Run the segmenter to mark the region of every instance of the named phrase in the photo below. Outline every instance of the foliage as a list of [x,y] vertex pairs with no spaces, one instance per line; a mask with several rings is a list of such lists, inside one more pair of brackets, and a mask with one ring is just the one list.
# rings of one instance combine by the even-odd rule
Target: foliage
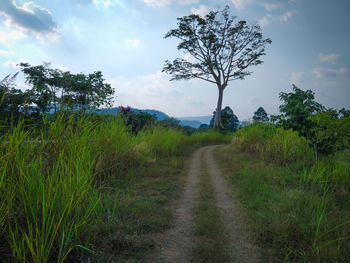
[[263,158],[263,159],[287,166],[291,164],[310,165],[312,161],[312,151],[309,146],[308,142],[304,137],[300,137],[297,132],[290,130],[286,130],[280,127],[278,128],[271,124],[256,122],[237,131],[236,135],[234,138],[234,142],[245,151],[257,154]]
[[254,112],[253,119],[254,121],[267,122],[269,119],[267,114],[264,108],[263,107],[259,107],[255,113]]
[[[78,115],[68,116],[58,113],[53,121],[46,117],[37,137],[29,129],[25,130],[22,122],[10,128],[6,134],[0,136],[0,262],[52,262],[75,261],[69,257],[94,249],[91,239],[98,240],[94,233],[95,225],[93,224],[95,217],[105,218],[113,212],[109,209],[112,203],[116,208],[125,198],[110,200],[110,205],[103,210],[106,200],[101,197],[101,189],[110,188],[119,193],[120,189],[113,187],[114,182],[119,182],[131,171],[135,169],[142,171],[145,164],[161,157],[173,157],[182,154],[185,146],[230,141],[228,137],[219,133],[204,132],[199,135],[187,136],[180,130],[171,128],[155,126],[142,130],[136,135],[132,134],[119,116],[90,115],[86,116]],[[125,211],[121,210],[118,214],[123,213],[128,219],[131,212],[127,205]],[[104,227],[103,219],[100,224]]]
[[298,88],[292,84],[294,92],[288,93],[281,92],[279,97],[284,103],[279,107],[282,114],[275,116],[271,116],[271,120],[277,122],[277,124],[281,126],[286,129],[292,129],[298,132],[302,136],[307,137],[310,130],[313,126],[313,122],[307,117],[309,117],[324,110],[323,106],[315,101],[314,100],[314,93],[310,90],[304,91]]
[[[349,189],[350,181],[348,172],[346,185],[343,176],[341,181],[333,175],[335,171],[332,165],[339,166],[339,157],[333,161],[327,160],[322,160],[308,169],[301,169],[293,163],[283,167],[273,162],[262,160],[256,156],[240,152],[235,144],[230,147],[226,147],[221,151],[217,151],[215,156],[222,161],[223,166],[227,168],[225,172],[232,185],[232,193],[239,198],[240,202],[244,205],[246,216],[242,215],[249,228],[250,236],[256,240],[261,250],[263,262],[349,262],[350,252],[350,244],[348,240],[350,236],[349,220],[350,216],[349,201],[350,196]],[[350,170],[348,164],[344,162],[343,173]],[[341,173],[337,172],[340,179]]]
[[69,72],[64,72],[58,69],[52,69],[49,63],[44,63],[43,65],[33,66],[27,63],[22,63],[20,64],[22,71],[26,77],[26,83],[30,84],[33,87],[30,91],[31,99],[39,108],[42,113],[47,113],[53,104],[55,115],[58,110],[59,104],[68,106],[74,109],[87,110],[93,107],[98,107],[102,105],[111,105],[113,99],[114,89],[108,84],[104,83],[102,72],[98,71],[86,75],[82,73],[78,74],[73,74]]
[[8,75],[4,79],[0,81],[0,120],[5,121],[3,122],[8,123],[12,121],[16,124],[22,116],[26,114],[29,106],[26,107],[27,104],[30,104],[28,93],[15,88],[16,87],[15,82],[18,72],[12,76]]
[[344,149],[350,147],[350,117],[345,114],[339,118],[340,113],[339,115],[335,110],[329,109],[324,112],[312,116],[308,118],[315,125],[310,129],[309,137],[312,141],[318,153],[329,154],[334,153],[338,150]]
[[[227,106],[222,110],[221,117],[222,128],[230,132],[235,132],[237,129],[239,125],[239,121],[237,117],[229,106]],[[210,122],[210,127],[213,127],[216,114],[216,111],[214,111],[213,114],[213,116]]]
[[144,127],[148,127],[153,125],[156,123],[156,119],[155,115],[148,114],[138,110],[137,111],[133,111],[130,107],[124,107],[120,106],[118,111],[118,115],[121,116],[124,121],[125,125],[131,128],[132,133],[137,133],[143,129]]
[[217,115],[214,122],[214,126],[218,126],[221,122],[221,112],[223,92],[230,80],[243,79],[252,73],[247,69],[251,66],[258,65],[263,62],[258,58],[265,54],[265,45],[270,44],[272,40],[262,38],[261,29],[258,25],[249,26],[246,21],[240,21],[234,23],[235,17],[230,15],[229,7],[227,5],[222,11],[212,11],[204,17],[194,14],[178,18],[178,23],[177,28],[169,31],[164,38],[177,37],[180,41],[177,49],[191,56],[194,61],[185,58],[181,59],[177,58],[172,62],[166,60],[163,71],[173,76],[170,80],[177,80],[197,78],[216,84],[219,90],[219,95],[217,109]]

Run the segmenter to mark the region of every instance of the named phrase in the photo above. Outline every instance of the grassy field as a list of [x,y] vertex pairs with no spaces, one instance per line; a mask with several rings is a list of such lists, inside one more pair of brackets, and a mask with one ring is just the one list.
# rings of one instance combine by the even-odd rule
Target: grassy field
[[166,204],[175,197],[182,181],[181,173],[184,169],[186,157],[194,148],[204,144],[228,142],[231,136],[212,131],[187,136],[181,130],[156,126],[148,128],[135,135],[131,134],[121,119],[112,117],[100,118],[67,118],[63,115],[52,122],[47,120],[39,132],[31,132],[30,128],[19,124],[0,136],[0,262],[62,262],[66,260],[70,262],[105,262],[109,260],[140,261],[155,249],[151,234],[168,227],[170,213]]
[[225,169],[227,178],[231,183],[233,192],[241,202],[242,208],[246,211],[245,220],[249,226],[251,233],[262,250],[265,262],[350,262],[350,180],[349,151],[340,152],[333,156],[325,157],[315,162],[306,140],[300,137],[294,132],[276,128],[270,125],[256,124],[241,130],[237,133],[231,145],[217,151],[215,156]]

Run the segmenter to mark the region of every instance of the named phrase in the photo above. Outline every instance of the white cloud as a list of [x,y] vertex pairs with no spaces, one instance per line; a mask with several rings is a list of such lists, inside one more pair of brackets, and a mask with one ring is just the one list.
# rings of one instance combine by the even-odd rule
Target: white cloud
[[231,1],[237,10],[238,9],[243,9],[245,5],[246,5],[252,2],[252,0],[231,0]]
[[291,83],[297,85],[300,81],[304,74],[304,72],[292,72],[291,77]]
[[330,77],[334,76],[338,76],[347,74],[348,70],[347,68],[342,67],[337,69],[325,68],[315,67],[313,70],[313,74],[314,74],[316,78]]
[[203,17],[211,11],[211,9],[204,5],[200,5],[199,8],[193,8],[191,9],[191,13],[198,15]]
[[141,41],[138,39],[131,39],[127,37],[126,39],[125,37],[125,41],[126,45],[134,47],[137,47],[140,43]]
[[96,5],[101,5],[105,7],[106,8],[110,7],[111,6],[115,6],[117,5],[121,7],[124,7],[124,5],[122,1],[118,0],[93,0],[92,2]]
[[322,62],[326,62],[334,64],[336,64],[340,56],[339,54],[327,54],[319,53],[318,56],[320,61]]
[[17,65],[21,63],[30,63],[28,60],[24,59],[20,59],[17,61],[7,61],[3,63],[3,66],[10,68],[14,68],[18,69],[18,66]]
[[182,58],[185,60],[192,63],[196,62],[196,60],[192,55],[188,54],[187,54]]
[[170,4],[173,1],[171,0],[144,0],[144,2],[148,5],[155,7],[163,7]]
[[7,42],[16,40],[21,39],[26,37],[27,36],[23,33],[19,31],[14,30],[9,32],[3,31],[0,30],[0,43],[2,43],[6,44]]
[[271,19],[271,15],[269,14],[267,15],[266,15],[260,19],[258,20],[258,24],[262,27],[267,26],[265,25],[269,24],[269,20]]
[[283,4],[281,3],[263,3],[264,8],[268,11],[272,11],[277,9],[281,9],[283,6]]
[[291,19],[294,14],[294,12],[290,10],[287,11],[282,15],[278,17],[281,22],[287,22]]
[[187,95],[178,87],[178,83],[169,81],[169,76],[159,71],[155,73],[141,76],[136,76],[132,81],[121,78],[106,81],[111,84],[118,92],[117,105],[129,106],[141,109],[157,109],[171,116],[188,116],[189,113],[196,114],[200,108],[203,111],[207,110],[208,105],[196,98]]
[[3,56],[13,56],[16,54],[12,51],[6,50],[1,50],[0,48],[0,55]]
[[9,27],[14,27],[18,28],[23,31],[29,31],[35,34],[41,34],[56,33],[58,29],[56,24],[50,11],[29,1],[28,2],[24,2],[23,6],[17,6],[16,1],[8,0],[1,0],[2,2],[0,5],[0,14],[3,14],[7,20],[3,23]]
[[148,5],[154,7],[164,7],[173,3],[177,3],[185,5],[193,4],[199,2],[199,0],[142,0]]

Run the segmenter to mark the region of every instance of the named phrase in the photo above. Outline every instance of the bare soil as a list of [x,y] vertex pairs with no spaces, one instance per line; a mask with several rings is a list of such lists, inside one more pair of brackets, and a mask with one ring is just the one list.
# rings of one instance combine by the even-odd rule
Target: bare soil
[[176,201],[175,206],[173,220],[171,229],[162,235],[158,240],[161,254],[159,262],[190,262],[193,257],[192,252],[192,248],[196,240],[193,234],[194,219],[193,210],[195,205],[199,198],[199,187],[200,173],[205,171],[209,173],[215,194],[215,202],[220,211],[221,219],[224,225],[228,241],[227,248],[230,251],[232,262],[242,263],[261,262],[259,257],[258,250],[250,241],[240,216],[239,202],[231,194],[230,189],[213,157],[213,151],[217,146],[207,146],[199,149],[193,153],[186,181],[184,187],[183,193],[180,199]]

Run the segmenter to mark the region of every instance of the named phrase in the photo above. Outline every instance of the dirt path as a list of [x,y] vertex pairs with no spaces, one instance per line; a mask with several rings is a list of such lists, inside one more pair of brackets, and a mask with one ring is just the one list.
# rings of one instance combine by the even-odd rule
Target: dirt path
[[207,168],[211,178],[215,194],[216,205],[219,208],[229,242],[229,246],[233,262],[248,263],[256,263],[261,262],[258,257],[257,250],[249,241],[240,218],[237,200],[235,200],[230,196],[230,192],[222,175],[213,158],[213,152],[214,146],[206,149],[206,160]]
[[207,171],[210,176],[214,191],[216,205],[219,209],[221,217],[228,240],[227,248],[230,252],[232,261],[241,263],[260,262],[256,248],[249,242],[240,219],[239,212],[237,206],[237,201],[231,198],[229,189],[213,157],[213,149],[221,146],[208,146],[199,149],[192,155],[190,166],[182,197],[177,202],[174,214],[174,220],[172,228],[167,232],[161,240],[161,262],[190,262],[193,257],[192,250],[195,240],[193,233],[194,220],[193,211],[195,205],[199,198],[199,180],[201,172]]
[[194,240],[191,232],[193,221],[193,210],[194,204],[198,198],[199,192],[198,182],[201,166],[200,160],[204,148],[199,148],[192,156],[187,179],[184,188],[183,194],[177,205],[174,215],[174,221],[172,229],[166,234],[166,239],[163,245],[161,243],[161,261],[166,262],[190,262],[191,258],[191,250]]

